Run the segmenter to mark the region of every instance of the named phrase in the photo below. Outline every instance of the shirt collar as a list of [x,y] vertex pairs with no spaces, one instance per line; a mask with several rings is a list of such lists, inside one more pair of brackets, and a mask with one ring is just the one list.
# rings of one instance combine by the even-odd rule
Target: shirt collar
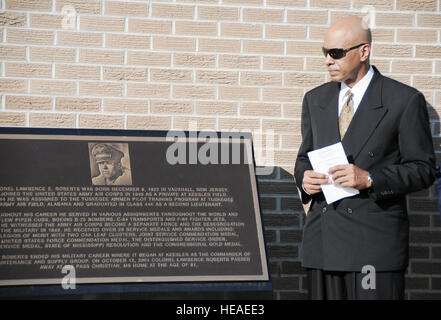
[[350,89],[354,96],[357,100],[361,100],[361,99],[366,91],[373,77],[374,73],[373,67],[371,65],[368,71],[361,80],[354,85],[354,87],[350,88],[345,82],[341,82],[341,87],[340,92],[342,97],[346,96]]

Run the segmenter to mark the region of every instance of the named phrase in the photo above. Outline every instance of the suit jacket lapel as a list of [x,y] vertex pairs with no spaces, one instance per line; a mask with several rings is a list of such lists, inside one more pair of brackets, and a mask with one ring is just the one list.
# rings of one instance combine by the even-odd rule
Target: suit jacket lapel
[[338,122],[338,100],[340,88],[340,85],[337,81],[331,84],[330,92],[325,95],[328,99],[328,103],[321,104],[320,106],[321,110],[320,115],[321,119],[320,123],[324,124],[320,129],[320,134],[317,141],[318,148],[324,147],[329,145],[334,144],[340,141],[340,136]]
[[383,77],[375,67],[374,68],[375,73],[354,115],[342,141],[343,146],[347,155],[353,157],[354,161],[381,120],[387,112],[387,108],[382,106],[382,83]]

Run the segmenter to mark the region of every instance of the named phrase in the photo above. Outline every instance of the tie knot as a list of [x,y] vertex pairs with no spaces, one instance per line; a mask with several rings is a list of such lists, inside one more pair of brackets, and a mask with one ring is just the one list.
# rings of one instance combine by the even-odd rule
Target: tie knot
[[348,92],[348,96],[347,100],[349,101],[353,96],[353,95],[352,91],[349,90]]

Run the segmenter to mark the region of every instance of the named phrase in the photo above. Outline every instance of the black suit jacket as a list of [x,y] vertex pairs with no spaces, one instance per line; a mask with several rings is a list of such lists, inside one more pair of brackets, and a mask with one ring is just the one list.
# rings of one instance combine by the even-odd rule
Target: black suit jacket
[[[364,265],[373,265],[377,271],[404,270],[408,264],[409,226],[405,195],[428,187],[434,182],[436,171],[435,158],[426,103],[423,94],[411,87],[381,75],[374,66],[374,75],[342,141],[339,134],[338,121],[338,99],[340,87],[339,82],[329,82],[309,91],[304,97],[302,109],[302,143],[299,150],[295,167],[295,179],[300,190],[303,203],[312,202],[304,224],[303,239],[303,266],[327,270],[344,271],[361,271]],[[328,206],[322,192],[309,197],[301,187],[305,170],[313,170],[307,156],[307,152],[339,142],[342,142],[345,152],[355,165],[370,172],[373,179],[373,188],[361,191],[359,195],[340,200]]]

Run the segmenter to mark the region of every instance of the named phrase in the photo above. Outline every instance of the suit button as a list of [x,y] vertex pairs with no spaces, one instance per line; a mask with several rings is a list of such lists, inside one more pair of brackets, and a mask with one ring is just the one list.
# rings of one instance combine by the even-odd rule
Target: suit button
[[324,213],[327,211],[327,207],[323,207],[322,210],[323,214]]
[[347,212],[350,214],[354,213],[352,212],[354,211],[350,208],[347,208]]
[[373,158],[374,157],[374,153],[370,151],[368,153],[369,157]]

